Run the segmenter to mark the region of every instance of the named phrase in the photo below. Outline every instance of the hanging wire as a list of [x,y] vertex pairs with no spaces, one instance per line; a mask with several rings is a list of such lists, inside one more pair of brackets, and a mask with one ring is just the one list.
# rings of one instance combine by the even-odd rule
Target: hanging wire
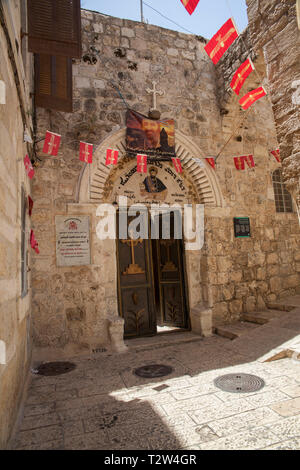
[[161,16],[177,26],[191,34],[195,35],[197,34],[185,28],[172,20],[154,8],[148,4],[144,1],[143,0],[143,4],[157,13]]

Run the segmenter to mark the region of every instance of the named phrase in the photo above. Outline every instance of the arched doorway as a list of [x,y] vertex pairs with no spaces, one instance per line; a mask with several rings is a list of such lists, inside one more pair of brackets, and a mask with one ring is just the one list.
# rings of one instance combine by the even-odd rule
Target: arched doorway
[[[189,320],[193,311],[200,316],[203,302],[200,266],[201,262],[201,250],[185,250],[185,241],[173,240],[173,247],[161,240],[138,242],[134,251],[129,239],[123,237],[112,246],[111,240],[95,240],[93,249],[99,253],[98,260],[103,254],[107,261],[109,255],[109,271],[114,275],[109,287],[110,297],[107,301],[109,313],[113,310],[125,318],[127,312],[131,311],[131,326],[125,325],[125,336],[155,333],[157,325],[165,326],[169,324],[182,328],[193,327],[194,322]],[[136,172],[136,160],[126,156],[125,129],[122,129],[110,135],[100,144],[95,153],[93,164],[86,166],[81,175],[78,183],[77,200],[80,205],[96,206],[102,203],[116,204],[120,196],[127,196],[129,203],[145,203],[146,207],[153,203],[176,204],[180,206],[187,204],[201,204],[207,207],[220,207],[224,204],[215,171],[203,160],[203,165],[199,165],[199,158],[203,157],[199,148],[189,139],[177,130],[176,135],[176,154],[181,160],[184,171],[182,175],[176,174],[171,162],[156,162],[149,164],[149,170],[154,167],[161,190],[156,194],[147,194],[146,178],[150,175],[141,175]],[[105,166],[106,148],[119,149],[119,160],[117,168]],[[141,328],[137,319],[147,313],[146,327]],[[140,271],[130,276],[130,265],[139,265]],[[127,289],[127,300],[123,298],[122,288]],[[120,276],[128,282],[122,285]],[[130,283],[139,288],[137,293]],[[120,263],[120,251],[124,258]],[[180,300],[181,308],[177,309]],[[170,287],[164,288],[168,282]],[[114,291],[115,297],[111,298]],[[177,307],[174,303],[176,299]]]

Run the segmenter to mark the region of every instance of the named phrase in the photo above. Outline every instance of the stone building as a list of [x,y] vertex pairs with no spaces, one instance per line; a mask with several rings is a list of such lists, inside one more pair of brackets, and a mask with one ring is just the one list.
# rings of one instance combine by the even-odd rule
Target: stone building
[[[81,10],[82,58],[71,60],[64,78],[71,78],[73,89],[63,104],[53,106],[43,87],[43,61],[37,62],[36,74],[35,143],[35,174],[30,187],[23,168],[22,155],[31,152],[31,146],[24,143],[24,127],[31,128],[29,97],[30,67],[26,77],[22,77],[22,61],[14,41],[8,42],[5,9],[1,10],[1,39],[6,45],[2,54],[12,46],[13,53],[1,60],[0,80],[10,84],[11,101],[17,106],[26,101],[24,116],[20,105],[17,124],[12,108],[0,104],[1,130],[11,154],[2,155],[5,178],[3,187],[12,193],[9,204],[4,192],[1,202],[1,273],[0,286],[2,290],[0,336],[6,344],[9,359],[0,369],[0,390],[11,407],[0,405],[1,433],[0,445],[5,445],[16,419],[20,396],[28,368],[30,341],[29,313],[31,313],[35,349],[33,358],[38,361],[105,349],[122,352],[125,348],[123,337],[153,334],[168,326],[190,330],[203,335],[210,335],[214,325],[236,321],[243,312],[263,310],[276,299],[300,292],[300,246],[295,187],[298,170],[297,105],[276,109],[276,69],[270,79],[272,45],[266,39],[259,44],[254,28],[266,28],[256,22],[256,2],[249,0],[250,29],[246,29],[215,68],[204,49],[207,39],[128,20],[124,20],[85,10]],[[130,203],[156,203],[204,205],[204,243],[201,249],[188,249],[187,244],[178,240],[137,240],[134,245],[128,238],[100,240],[98,235],[101,203],[115,205],[125,195]],[[161,113],[160,120],[175,119],[175,155],[182,160],[183,173],[178,175],[170,161],[152,161],[147,175],[136,173],[136,160],[126,153],[126,113],[129,108],[146,116],[153,105],[153,94],[147,92],[155,85],[164,95],[158,95],[156,108]],[[39,254],[31,250],[29,263],[28,294],[23,296],[21,286],[21,201],[22,184],[35,203],[25,233],[32,227],[39,245]],[[228,87],[233,73],[249,55],[257,70],[246,80],[242,94],[263,85],[269,93],[245,113]],[[286,27],[285,44],[297,37],[295,2],[289,1],[287,10],[280,8],[281,2],[264,2],[275,9],[274,25],[282,13],[282,27]],[[85,245],[78,243],[85,256],[73,262],[64,257],[60,244],[70,232],[83,237]],[[62,135],[58,156],[49,156],[42,151],[46,130]],[[79,160],[79,141],[94,144],[93,162],[89,165]],[[250,219],[250,237],[235,237],[234,220],[238,218]],[[240,171],[235,168],[233,156],[254,155],[255,167]],[[108,148],[119,150],[119,164],[115,167],[104,164]],[[148,191],[145,181],[153,166],[152,177],[160,181],[160,192]],[[280,145],[283,155],[283,177],[280,165],[269,152]],[[293,82],[297,80],[297,65],[293,58],[294,68],[286,70],[286,81],[291,71]],[[204,158],[211,156],[218,156],[214,170]],[[286,119],[291,125],[288,139],[283,127]],[[284,163],[290,158],[294,173],[289,182],[290,167]],[[287,180],[294,199],[287,192],[282,177]],[[19,13],[17,9],[12,12],[17,21]],[[15,66],[21,69],[14,75]]]
[[27,38],[21,36],[21,29],[26,29],[26,1],[1,1],[0,6],[0,138],[1,145],[0,155],[0,310],[0,449],[4,446],[11,434],[13,425],[16,420],[22,396],[22,392],[27,379],[31,356],[32,339],[31,332],[31,279],[29,270],[31,255],[28,247],[30,228],[30,222],[26,206],[27,196],[31,194],[30,184],[25,171],[23,160],[26,154],[32,156],[32,145],[24,140],[24,130],[29,137],[33,135],[32,112],[33,108],[30,93],[32,89],[32,59],[27,52]]

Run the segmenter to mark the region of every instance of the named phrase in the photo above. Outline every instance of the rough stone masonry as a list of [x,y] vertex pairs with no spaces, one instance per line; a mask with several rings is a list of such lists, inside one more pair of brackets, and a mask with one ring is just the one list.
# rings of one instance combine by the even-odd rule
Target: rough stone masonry
[[[109,330],[110,318],[118,317],[116,259],[116,245],[114,241],[98,242],[96,234],[96,210],[98,203],[93,202],[87,171],[95,172],[92,165],[86,172],[78,157],[79,140],[95,144],[94,165],[103,168],[102,182],[93,183],[97,192],[104,183],[109,190],[103,192],[102,202],[113,202],[109,189],[113,185],[112,176],[102,163],[106,146],[124,143],[126,107],[111,82],[119,88],[129,107],[144,114],[148,113],[153,101],[146,90],[155,81],[165,94],[157,99],[162,118],[174,118],[178,140],[184,150],[194,148],[192,157],[203,157],[217,154],[231,135],[237,129],[229,143],[218,159],[216,170],[205,168],[207,180],[199,178],[199,202],[205,200],[206,195],[220,194],[218,201],[209,195],[205,204],[205,244],[200,253],[187,253],[187,266],[189,309],[195,320],[210,309],[214,323],[238,319],[241,313],[265,308],[266,303],[286,295],[299,292],[300,278],[299,228],[296,213],[276,213],[271,174],[280,167],[268,151],[278,145],[271,103],[266,97],[254,105],[238,127],[243,115],[236,97],[226,95],[226,80],[248,52],[262,74],[263,85],[267,82],[263,56],[245,48],[252,41],[247,30],[244,42],[238,40],[218,68],[214,67],[204,50],[205,40],[200,37],[82,10],[83,57],[73,62],[74,106],[73,115],[37,108],[38,138],[43,138],[47,129],[62,134],[62,143],[58,157],[45,158],[40,144],[39,155],[41,160],[33,184],[35,209],[32,219],[41,254],[34,257],[33,274],[33,320],[36,345],[43,348],[54,347],[66,351],[109,346],[111,339]],[[55,216],[64,214],[91,215],[91,265],[80,267],[58,267],[56,263],[55,242]],[[251,221],[251,239],[236,239],[233,233],[233,217],[249,216]],[[235,170],[233,156],[254,154],[255,168],[242,171]],[[241,92],[245,92],[262,84],[253,73]],[[185,174],[193,182],[200,171],[186,168]]]

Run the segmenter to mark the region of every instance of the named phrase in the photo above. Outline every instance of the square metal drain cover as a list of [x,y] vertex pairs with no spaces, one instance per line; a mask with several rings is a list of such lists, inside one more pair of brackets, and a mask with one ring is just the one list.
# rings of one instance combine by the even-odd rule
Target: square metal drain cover
[[231,374],[227,374],[219,377],[214,380],[214,385],[224,391],[235,393],[247,393],[257,391],[263,388],[265,384],[264,380],[257,376],[249,374],[241,373],[233,373]]

